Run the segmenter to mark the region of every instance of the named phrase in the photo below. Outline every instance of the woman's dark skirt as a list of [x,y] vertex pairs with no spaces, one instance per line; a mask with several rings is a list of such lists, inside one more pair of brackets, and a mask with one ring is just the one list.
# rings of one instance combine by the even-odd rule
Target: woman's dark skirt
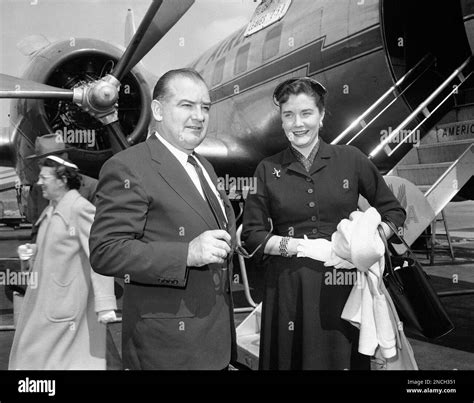
[[341,318],[341,314],[352,288],[355,277],[355,270],[336,275],[340,270],[329,267],[324,267],[323,263],[307,258],[285,258],[271,255],[265,262],[265,285],[263,304],[259,363],[260,369],[269,370],[342,370],[349,369],[370,370],[370,357],[357,353],[359,330]]

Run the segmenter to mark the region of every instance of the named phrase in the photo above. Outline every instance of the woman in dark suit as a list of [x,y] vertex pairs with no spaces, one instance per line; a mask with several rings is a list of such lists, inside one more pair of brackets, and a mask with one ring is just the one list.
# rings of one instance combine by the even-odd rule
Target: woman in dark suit
[[[253,250],[260,245],[259,251],[264,263],[265,276],[260,347],[260,369],[370,369],[369,357],[358,354],[358,329],[340,318],[353,284],[339,284],[329,280],[334,267],[325,267],[323,262],[297,256],[298,243],[305,235],[311,239],[321,238],[330,240],[339,222],[357,209],[359,194],[363,195],[380,214],[383,221],[392,221],[397,227],[403,225],[405,212],[389,189],[375,166],[356,147],[327,145],[319,136],[325,111],[326,89],[315,80],[306,77],[290,79],[280,84],[274,91],[274,101],[279,106],[283,129],[290,144],[285,150],[262,161],[256,169],[257,191],[247,198],[243,221],[242,241],[247,250]],[[273,225],[273,236],[268,237],[270,218]],[[388,226],[383,225],[387,235],[391,235]]]

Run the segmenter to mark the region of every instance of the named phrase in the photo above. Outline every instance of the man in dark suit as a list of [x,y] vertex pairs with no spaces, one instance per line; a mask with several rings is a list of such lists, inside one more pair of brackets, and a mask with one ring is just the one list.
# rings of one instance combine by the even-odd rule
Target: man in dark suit
[[235,219],[232,207],[225,194],[217,189],[217,177],[210,163],[193,151],[205,138],[208,125],[210,102],[208,88],[200,75],[192,69],[171,70],[160,78],[154,89],[152,107],[156,131],[145,142],[118,153],[106,162],[100,172],[96,203],[97,211],[90,238],[90,257],[92,268],[100,274],[124,278],[125,287],[123,305],[122,346],[124,369],[225,369],[235,357],[235,333],[230,285],[232,253],[235,242]]

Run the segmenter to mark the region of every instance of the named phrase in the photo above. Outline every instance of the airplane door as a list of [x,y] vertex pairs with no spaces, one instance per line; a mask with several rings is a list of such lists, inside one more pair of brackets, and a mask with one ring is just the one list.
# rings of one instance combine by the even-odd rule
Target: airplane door
[[472,54],[474,54],[474,0],[461,0],[461,5],[464,23],[465,28]]

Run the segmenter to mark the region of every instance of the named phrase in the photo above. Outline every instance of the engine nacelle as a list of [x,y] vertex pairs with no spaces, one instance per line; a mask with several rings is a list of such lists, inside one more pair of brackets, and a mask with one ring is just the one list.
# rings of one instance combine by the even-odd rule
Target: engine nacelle
[[[14,158],[22,183],[31,184],[37,180],[38,168],[36,162],[24,158],[34,153],[34,146],[36,137],[51,133],[58,134],[58,141],[64,141],[68,146],[76,148],[69,152],[69,158],[77,164],[83,173],[92,176],[97,176],[101,166],[112,154],[108,134],[102,123],[72,102],[52,99],[18,99],[11,102],[11,117],[14,127],[8,139],[4,139],[2,147],[6,151],[14,150]],[[75,38],[68,40],[54,43],[44,48],[33,57],[22,78],[57,87],[71,89],[96,80],[110,73],[123,52],[119,48],[102,41],[84,38]],[[124,134],[132,138],[134,143],[143,140],[146,136],[151,114],[149,106],[151,102],[151,91],[143,73],[136,66],[121,82],[118,101],[118,117]]]

